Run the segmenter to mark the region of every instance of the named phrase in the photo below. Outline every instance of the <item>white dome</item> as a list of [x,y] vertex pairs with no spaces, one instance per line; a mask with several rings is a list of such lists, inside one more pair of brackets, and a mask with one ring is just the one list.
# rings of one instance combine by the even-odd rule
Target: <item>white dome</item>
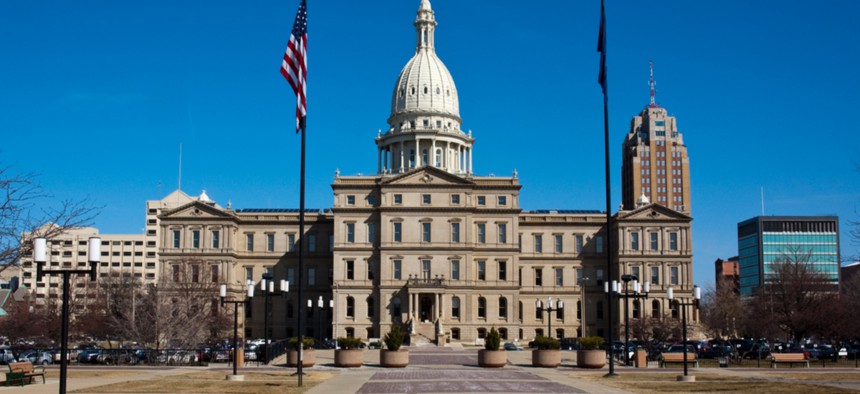
[[416,52],[399,74],[393,93],[391,116],[392,121],[404,115],[420,114],[425,115],[447,115],[453,117],[459,122],[459,107],[457,91],[452,76],[444,64],[435,53],[434,32],[436,24],[433,11],[428,0],[423,0],[417,14],[415,25],[417,32],[417,39]]
[[637,200],[637,207],[642,207],[650,204],[650,200],[643,192]]

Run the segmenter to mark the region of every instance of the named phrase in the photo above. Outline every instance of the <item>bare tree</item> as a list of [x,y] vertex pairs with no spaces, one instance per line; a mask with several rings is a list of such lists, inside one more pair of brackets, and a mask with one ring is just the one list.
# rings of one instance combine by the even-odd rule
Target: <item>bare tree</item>
[[20,264],[20,256],[30,253],[33,237],[53,238],[71,229],[88,226],[100,210],[87,200],[76,202],[68,200],[62,202],[56,207],[48,207],[36,205],[40,201],[51,196],[42,189],[37,180],[37,175],[32,173],[14,174],[10,167],[0,167],[0,271]]
[[704,330],[713,337],[736,337],[736,330],[737,317],[741,316],[743,308],[739,294],[736,293],[731,279],[723,279],[724,283],[714,289],[707,289],[700,305],[701,319]]

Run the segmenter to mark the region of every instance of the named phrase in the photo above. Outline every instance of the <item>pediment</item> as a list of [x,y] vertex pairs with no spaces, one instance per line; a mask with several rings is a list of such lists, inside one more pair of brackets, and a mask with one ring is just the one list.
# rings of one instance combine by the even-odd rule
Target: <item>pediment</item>
[[683,213],[673,210],[659,204],[654,203],[638,208],[632,211],[624,212],[618,214],[618,220],[641,220],[645,221],[652,220],[676,220],[689,221],[693,218]]
[[232,218],[232,215],[221,209],[199,201],[193,201],[184,205],[183,205],[161,215],[162,219],[171,218],[193,218],[197,219]]
[[384,180],[381,185],[391,186],[396,185],[412,185],[435,186],[448,186],[473,185],[474,183],[464,178],[433,167],[425,166],[410,171],[392,178]]

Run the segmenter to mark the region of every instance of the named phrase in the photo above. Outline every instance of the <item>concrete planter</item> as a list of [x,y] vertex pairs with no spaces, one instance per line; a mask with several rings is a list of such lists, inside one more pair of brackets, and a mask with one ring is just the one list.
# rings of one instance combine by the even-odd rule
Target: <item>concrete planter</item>
[[[316,357],[314,349],[304,349],[303,352],[303,358],[302,367],[311,367],[315,365]],[[287,356],[287,363],[288,367],[298,367],[298,354],[297,350],[293,349],[288,351]]]
[[478,351],[478,363],[480,367],[491,368],[499,368],[504,367],[507,363],[507,358],[506,351],[502,350],[488,350],[484,349]]
[[340,349],[335,351],[335,355],[334,357],[336,367],[359,367],[363,364],[364,358],[364,351],[360,349]]
[[388,350],[380,350],[380,366],[388,368],[405,368],[409,363],[409,351],[405,349],[400,349],[396,351]]
[[561,350],[541,349],[537,349],[532,351],[532,366],[536,367],[549,368],[554,368],[558,367],[561,363]]
[[597,369],[601,368],[605,365],[606,361],[606,351],[602,350],[578,350],[577,353],[577,367],[582,368]]

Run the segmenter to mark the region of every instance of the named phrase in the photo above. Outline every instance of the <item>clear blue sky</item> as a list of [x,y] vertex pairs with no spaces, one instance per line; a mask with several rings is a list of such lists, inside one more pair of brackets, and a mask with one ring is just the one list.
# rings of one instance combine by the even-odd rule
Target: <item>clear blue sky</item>
[[[42,185],[59,199],[91,198],[105,208],[95,223],[103,233],[140,233],[144,227],[145,200],[161,198],[176,189],[179,145],[183,145],[182,189],[195,196],[202,189],[222,205],[231,199],[235,208],[298,207],[299,138],[293,131],[294,96],[278,70],[299,1],[141,1],[8,1],[0,3],[0,51],[4,60],[0,80],[0,162],[42,174]],[[847,234],[860,209],[860,129],[856,115],[860,106],[860,2],[854,1],[607,1],[613,206],[620,202],[620,146],[631,119],[648,103],[648,61],[654,59],[659,102],[676,116],[691,157],[695,281],[702,284],[713,283],[713,260],[736,255],[736,223],[762,213],[760,190],[763,186],[766,215],[838,214],[841,221],[843,258],[860,252]],[[464,128],[474,130],[476,173],[506,175],[517,169],[523,186],[520,203],[524,209],[603,209],[603,117],[596,48],[600,1],[435,0],[437,51],[457,82]],[[309,62],[308,207],[331,207],[331,183],[336,168],[347,174],[376,172],[376,130],[386,128],[394,80],[414,51],[414,17],[420,0],[309,0]]]

